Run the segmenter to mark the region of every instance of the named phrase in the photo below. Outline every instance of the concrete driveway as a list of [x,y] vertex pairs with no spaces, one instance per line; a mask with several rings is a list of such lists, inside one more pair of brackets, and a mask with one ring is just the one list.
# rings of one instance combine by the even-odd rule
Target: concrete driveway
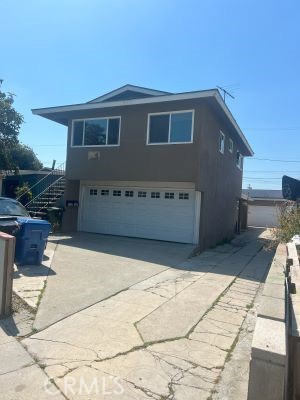
[[[86,308],[32,335],[21,342],[28,352],[67,399],[158,400],[192,400],[211,399],[224,367],[232,355],[243,323],[254,302],[274,254],[263,250],[263,241],[259,238],[260,231],[249,231],[233,244],[223,245],[184,261],[192,247],[174,244],[88,235],[80,235],[63,241],[58,247],[54,262],[57,274],[50,277],[38,317],[39,325],[46,325],[82,306],[80,298]],[[66,281],[76,274],[76,288]],[[2,383],[8,385],[9,377],[8,373]],[[87,271],[94,272],[93,276],[87,278]],[[52,307],[47,321],[48,304]],[[59,275],[64,282],[65,287],[59,283]],[[89,264],[92,260],[98,264],[94,267]],[[58,311],[64,300],[63,312]],[[80,265],[85,271],[77,272]],[[91,307],[86,306],[92,302],[96,302]],[[71,304],[75,299],[76,307]]]
[[33,327],[40,330],[74,313],[111,296],[133,285],[157,274],[169,268],[179,266],[190,254],[195,246],[166,242],[84,233],[78,233],[73,236],[49,239],[55,242],[59,239],[52,262],[52,270],[48,278],[47,283]]

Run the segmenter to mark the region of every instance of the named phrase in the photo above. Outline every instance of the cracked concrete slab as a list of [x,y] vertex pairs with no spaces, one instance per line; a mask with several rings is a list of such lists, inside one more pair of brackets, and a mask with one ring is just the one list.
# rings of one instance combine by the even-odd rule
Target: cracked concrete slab
[[[192,269],[188,270],[189,260],[175,268],[164,269],[121,292],[82,310],[23,340],[24,344],[40,365],[46,366],[45,371],[55,382],[68,399],[103,399],[108,397],[102,393],[79,394],[78,381],[83,377],[91,386],[94,381],[108,381],[107,386],[110,390],[109,399],[170,399],[183,400],[206,399],[210,398],[228,357],[232,352],[242,325],[268,266],[268,260],[272,255],[266,256],[261,243],[254,244],[251,242],[243,247],[226,246],[219,252],[210,252],[214,262],[210,263],[210,256],[205,253],[190,263]],[[66,393],[65,380],[75,378],[74,393]],[[116,385],[113,379],[118,379],[124,390],[121,394],[115,394]]]
[[[194,245],[183,244],[113,236],[83,233],[77,233],[72,236],[61,238],[54,254],[52,265],[53,274],[48,277],[46,288],[35,319],[34,327],[39,330],[44,329],[48,326],[72,314],[114,295],[122,290],[126,290],[131,286],[170,268],[178,267],[192,252]],[[59,238],[53,237],[53,241]]]
[[33,363],[33,360],[20,344],[15,340],[1,345],[0,346],[1,361],[0,364],[0,375],[2,375],[11,372],[29,365]]
[[65,400],[65,398],[52,382],[50,382],[46,374],[36,365],[30,365],[32,366],[25,367],[4,375],[0,375],[1,400],[52,400]]

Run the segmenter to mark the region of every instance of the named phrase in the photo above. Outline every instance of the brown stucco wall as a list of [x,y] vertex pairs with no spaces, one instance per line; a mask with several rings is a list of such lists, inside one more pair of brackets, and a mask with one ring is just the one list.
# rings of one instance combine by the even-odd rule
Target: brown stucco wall
[[[169,182],[193,182],[197,190],[202,192],[200,239],[199,245],[201,249],[213,246],[224,239],[232,237],[234,232],[237,215],[237,202],[241,192],[242,172],[235,166],[235,158],[238,143],[239,150],[243,152],[243,147],[236,135],[225,120],[203,99],[184,101],[178,101],[170,103],[161,103],[94,110],[87,112],[78,113],[72,118],[81,118],[117,116],[121,116],[120,147],[95,148],[71,148],[71,120],[69,121],[66,175],[69,181],[66,192],[65,198],[75,200],[79,195],[79,180],[87,180],[152,181]],[[194,139],[192,144],[153,145],[146,146],[147,122],[148,113],[195,109],[194,122]],[[67,210],[64,219],[64,230],[76,230],[77,210]],[[225,133],[226,138],[224,155],[220,153],[218,149],[219,133],[220,129]],[[88,160],[88,153],[92,150],[100,151],[100,160]],[[234,149],[232,154],[228,150],[228,139],[230,135],[234,140]]]
[[[200,230],[200,246],[202,249],[211,247],[225,239],[230,239],[234,234],[237,217],[238,208],[238,200],[241,194],[242,178],[242,172],[236,165],[235,160],[237,148],[237,144],[235,140],[232,154],[228,149],[228,140],[230,133],[222,120],[208,107],[205,108],[205,124],[201,131],[201,148],[198,156],[199,160],[198,189],[203,193],[202,200],[202,204]],[[226,136],[224,154],[220,153],[218,147],[219,132],[220,128]]]
[[[77,231],[77,229],[78,207],[66,207],[63,216],[62,227],[62,231],[65,232],[73,232]],[[70,200],[79,200],[79,198],[80,182],[77,180],[67,180],[67,182],[64,195],[65,201]]]

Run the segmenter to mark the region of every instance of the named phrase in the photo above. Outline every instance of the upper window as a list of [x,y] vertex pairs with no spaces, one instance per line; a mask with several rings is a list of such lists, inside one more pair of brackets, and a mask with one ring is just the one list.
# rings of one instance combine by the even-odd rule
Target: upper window
[[229,138],[228,149],[231,154],[233,151],[233,142],[231,138]]
[[221,131],[220,130],[219,141],[219,151],[223,154],[224,154],[225,140],[225,136],[223,132]]
[[119,145],[120,125],[120,117],[113,117],[109,118],[94,119],[78,120],[74,120],[73,125],[72,146],[114,146]]
[[174,112],[158,114],[149,114],[148,129],[148,144],[157,144],[180,143],[191,143],[193,138],[193,111],[183,111],[181,112]]
[[236,156],[236,164],[238,168],[242,170],[243,166],[243,157],[239,151],[237,151]]

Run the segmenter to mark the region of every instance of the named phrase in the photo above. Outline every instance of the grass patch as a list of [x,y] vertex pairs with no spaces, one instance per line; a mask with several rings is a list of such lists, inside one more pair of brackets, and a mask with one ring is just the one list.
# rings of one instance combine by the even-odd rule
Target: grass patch
[[44,285],[38,297],[37,304],[37,308],[38,308],[40,304],[44,293],[47,285],[47,280],[45,280]]

